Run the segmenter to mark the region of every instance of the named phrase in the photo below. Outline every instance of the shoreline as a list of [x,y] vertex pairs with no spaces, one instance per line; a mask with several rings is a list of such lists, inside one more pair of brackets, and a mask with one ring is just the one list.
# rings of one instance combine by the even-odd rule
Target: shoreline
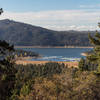
[[89,54],[83,53],[81,53],[81,55],[87,57],[88,55]]
[[41,64],[45,64],[49,62],[53,63],[51,62],[53,62],[61,64],[64,63],[66,65],[68,65],[68,67],[73,67],[71,66],[76,67],[78,67],[78,62],[76,61],[70,62],[58,61],[34,61],[22,60],[16,60],[16,62],[15,63],[19,65],[22,65],[20,64],[24,65],[33,64],[34,66],[34,64],[38,65]]
[[14,46],[14,48],[94,48],[91,46]]

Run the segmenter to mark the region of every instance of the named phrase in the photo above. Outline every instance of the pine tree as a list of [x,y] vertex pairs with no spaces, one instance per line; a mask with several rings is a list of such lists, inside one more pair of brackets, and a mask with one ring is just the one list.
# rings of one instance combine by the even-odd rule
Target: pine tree
[[[93,62],[98,66],[97,71],[99,74],[100,72],[100,67],[99,69],[100,65],[100,34],[97,30],[96,33],[94,37],[89,34],[88,36],[89,36],[90,43],[94,46],[93,50],[93,54],[92,55],[87,57],[87,58],[92,64]],[[100,27],[100,22],[98,26]]]
[[13,52],[14,49],[12,45],[11,47],[7,42],[3,41],[0,41],[0,58],[4,57],[2,58],[4,59],[0,59],[0,100],[8,100],[12,94],[12,90],[14,89],[15,79],[16,69],[14,67],[14,63],[12,61],[11,56],[9,56],[10,52]]
[[80,71],[83,71],[84,69],[85,63],[85,59],[81,58],[81,59],[78,66],[79,66]]
[[[14,50],[14,47],[10,45],[5,41],[1,41],[0,39],[0,100],[9,100],[9,98],[10,98],[12,94],[12,90],[14,89],[15,80],[16,68],[15,70],[14,65],[11,58],[11,55]],[[0,16],[3,12],[3,9],[1,7],[0,12]]]
[[[88,35],[90,42],[93,46],[94,47],[93,50],[92,54],[87,56],[86,59],[81,59],[79,63],[79,69],[82,71],[87,71],[85,70],[90,71],[95,71],[96,69],[96,73],[99,73],[100,75],[100,34],[97,30],[96,33],[94,36],[90,35],[90,32]],[[100,22],[98,26],[100,27]]]

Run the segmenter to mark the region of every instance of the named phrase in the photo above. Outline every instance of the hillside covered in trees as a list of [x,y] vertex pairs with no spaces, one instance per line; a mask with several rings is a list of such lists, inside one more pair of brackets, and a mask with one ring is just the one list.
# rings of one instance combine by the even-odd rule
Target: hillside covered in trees
[[[100,45],[97,46],[96,45],[95,43],[100,43],[100,42],[96,42],[95,39],[90,36],[90,40],[95,44],[95,55],[88,56],[89,58],[81,60],[79,63],[79,67],[75,68],[76,67],[70,67],[70,69],[67,65],[51,62],[49,62],[43,65],[16,65],[13,60],[11,56],[7,55],[3,60],[0,60],[0,100],[100,100],[100,55]],[[9,53],[14,52],[14,50],[13,46],[3,41],[0,41],[0,48],[1,46],[0,52],[1,50],[0,55],[5,55],[6,53],[7,50],[8,52]],[[98,35],[100,36],[99,34],[96,35]],[[98,41],[99,37],[97,40]],[[99,46],[99,50],[98,47]],[[3,49],[3,53],[2,51]]]
[[[18,46],[66,46],[64,45],[69,46],[90,46],[89,40],[88,37],[88,31],[55,31],[39,27],[33,26],[28,24],[17,22],[10,20],[6,19],[4,20],[0,20],[0,40],[5,40],[10,43]],[[95,32],[90,32],[93,33]]]

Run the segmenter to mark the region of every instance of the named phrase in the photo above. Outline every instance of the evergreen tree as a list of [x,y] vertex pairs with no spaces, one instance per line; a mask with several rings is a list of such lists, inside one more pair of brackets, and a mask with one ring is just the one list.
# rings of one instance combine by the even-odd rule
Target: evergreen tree
[[9,99],[12,94],[12,90],[14,89],[15,79],[16,69],[14,67],[14,63],[12,62],[11,55],[7,55],[12,53],[9,53],[14,51],[14,50],[13,46],[11,46],[7,43],[4,41],[0,41],[0,58],[4,58],[2,59],[0,59],[0,100],[9,100]]
[[80,71],[83,71],[84,69],[85,63],[85,59],[81,58],[81,59],[78,66],[79,66]]
[[[99,69],[100,63],[100,34],[97,30],[96,33],[94,37],[89,34],[88,36],[89,36],[90,43],[94,46],[93,53],[92,55],[88,56],[87,55],[87,60],[89,60],[89,61],[97,66],[97,72],[100,73],[100,67]],[[100,27],[100,23],[98,26]],[[93,64],[93,66],[94,66],[94,65]]]
[[[93,46],[93,52],[91,54],[87,55],[86,59],[81,59],[79,63],[79,69],[82,71],[95,71],[95,69],[97,73],[100,73],[100,34],[97,30],[96,33],[94,36],[90,35],[90,32],[88,35],[90,42]],[[100,22],[98,26],[100,27]]]
[[[14,89],[15,79],[15,75],[16,71],[14,67],[14,65],[11,58],[12,54],[14,50],[13,44],[12,47],[10,44],[5,41],[1,41],[0,39],[0,100],[9,100],[12,94],[12,90]],[[3,9],[1,7],[0,12],[0,16],[3,12]]]

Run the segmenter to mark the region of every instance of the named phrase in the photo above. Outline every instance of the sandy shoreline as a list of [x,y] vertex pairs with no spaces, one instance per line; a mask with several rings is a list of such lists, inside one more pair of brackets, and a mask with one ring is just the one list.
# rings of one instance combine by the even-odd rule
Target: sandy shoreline
[[[38,64],[36,65],[40,64],[44,64],[50,62],[56,62],[54,61],[32,61],[22,60],[18,60],[17,59],[16,64],[21,64],[25,65],[30,64]],[[76,67],[78,67],[78,62],[74,61],[76,62],[58,62],[56,63],[61,63],[59,64],[64,63],[66,65],[68,65],[68,67],[73,67],[71,66]]]

